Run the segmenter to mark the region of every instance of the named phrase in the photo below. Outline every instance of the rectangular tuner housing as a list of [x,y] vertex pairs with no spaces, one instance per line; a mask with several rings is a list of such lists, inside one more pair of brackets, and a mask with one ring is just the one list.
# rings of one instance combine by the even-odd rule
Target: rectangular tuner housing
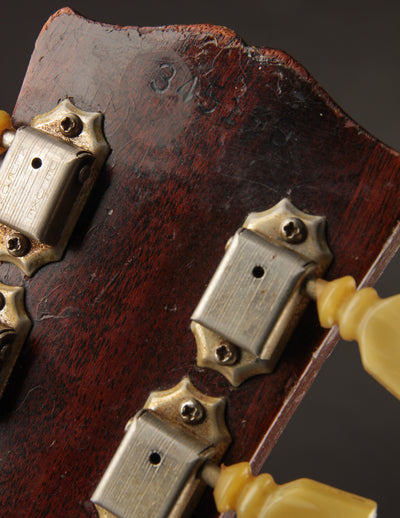
[[94,159],[93,155],[73,145],[53,137],[43,132],[30,127],[22,127],[17,131],[0,169],[0,222],[30,238],[48,244],[55,244],[58,240],[74,204],[79,196],[82,186],[82,182],[79,176],[84,167],[89,167]]
[[123,440],[94,494],[91,499],[101,513],[107,512],[114,516],[126,518],[151,516],[153,518],[168,518],[179,500],[182,490],[189,480],[193,480],[199,467],[204,460],[202,453],[206,446],[203,442],[175,427],[170,425],[150,411],[143,411],[130,422]]
[[6,151],[4,158],[0,165],[0,261],[11,262],[23,271],[25,275],[30,276],[43,265],[61,259],[74,228],[86,203],[103,164],[110,150],[103,131],[103,114],[99,112],[87,112],[77,108],[69,99],[65,99],[47,113],[36,115],[31,121],[30,126],[21,126],[18,130],[10,129],[3,133],[0,144]]
[[[267,338],[273,336],[273,331],[281,318],[287,321],[280,328],[279,334],[285,333],[289,323],[285,315],[285,306],[296,306],[300,301],[299,286],[309,272],[309,260],[291,250],[278,245],[246,229],[240,229],[234,236],[224,257],[217,269],[200,302],[192,316],[193,320],[212,330],[236,345],[262,358]],[[280,338],[274,340],[273,348]]]
[[189,515],[205,487],[198,473],[206,463],[218,464],[230,441],[230,435],[226,427],[224,418],[225,402],[223,398],[213,398],[202,393],[196,389],[188,378],[184,378],[178,385],[167,390],[152,392],[142,409],[130,420],[125,428],[125,435],[91,498],[96,508],[100,518],[182,518]]
[[273,371],[287,342],[307,304],[306,285],[310,279],[321,275],[328,266],[332,256],[325,239],[325,218],[299,211],[288,199],[284,199],[275,206],[263,212],[249,214],[244,224],[227,243],[225,254],[210,281],[193,314],[191,327],[196,339],[198,353],[197,362],[199,366],[211,368],[226,376],[233,385],[237,386],[250,376]]

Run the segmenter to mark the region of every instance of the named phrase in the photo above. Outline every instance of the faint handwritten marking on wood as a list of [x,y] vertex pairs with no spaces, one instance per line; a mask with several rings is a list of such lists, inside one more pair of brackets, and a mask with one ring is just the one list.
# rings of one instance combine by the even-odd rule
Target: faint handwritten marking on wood
[[222,89],[222,87],[216,83],[208,79],[206,88],[202,91],[199,92],[198,97],[198,107],[202,113],[207,114],[213,113],[220,103],[217,95],[217,91]]
[[189,80],[185,81],[182,85],[178,87],[177,92],[181,96],[184,103],[191,101],[195,95],[196,88],[198,84],[198,76],[194,76],[189,79]]
[[152,89],[156,92],[161,93],[165,93],[170,89],[172,81],[176,74],[176,69],[171,63],[167,63],[160,64],[155,78],[151,81],[150,85]]

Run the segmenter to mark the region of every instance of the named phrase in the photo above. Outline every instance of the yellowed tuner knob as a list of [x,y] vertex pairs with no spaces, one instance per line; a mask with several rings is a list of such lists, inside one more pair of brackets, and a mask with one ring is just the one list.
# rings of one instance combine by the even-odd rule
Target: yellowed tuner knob
[[315,292],[319,317],[321,326],[328,328],[338,324],[341,337],[346,340],[357,340],[363,364],[366,371],[400,400],[400,294],[386,299],[381,299],[373,288],[365,288],[357,291],[355,282],[352,277],[348,276],[329,282],[319,279],[315,283]]
[[13,129],[11,118],[8,113],[2,110],[0,110],[0,154],[4,153],[6,149],[1,145],[3,134],[6,130],[10,130]]
[[377,504],[371,500],[354,495],[308,479],[301,479],[281,485],[276,484],[270,474],[262,474],[257,477],[252,476],[250,465],[244,462],[228,467],[222,466],[214,491],[214,497],[219,512],[236,511],[238,518],[372,518],[376,517]]

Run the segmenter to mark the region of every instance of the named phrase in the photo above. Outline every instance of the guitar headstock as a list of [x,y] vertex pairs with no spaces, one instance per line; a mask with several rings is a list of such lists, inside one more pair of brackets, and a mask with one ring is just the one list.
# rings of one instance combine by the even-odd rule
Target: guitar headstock
[[[66,10],[53,18],[40,35],[13,117],[16,124],[28,124],[35,115],[51,110],[60,99],[71,98],[84,110],[105,112],[104,130],[112,152],[61,262],[44,267],[30,280],[4,264],[1,271],[6,282],[26,285],[26,305],[35,324],[7,393],[4,425],[14,432],[6,441],[14,459],[3,471],[8,480],[32,433],[40,457],[54,439],[59,449],[48,451],[41,467],[50,474],[38,489],[50,497],[46,505],[60,505],[73,514],[94,516],[88,500],[120,440],[125,423],[140,408],[152,390],[169,388],[189,373],[198,387],[209,395],[229,397],[228,423],[235,440],[225,462],[248,458],[257,450],[253,462],[258,470],[336,340],[335,332],[326,336],[316,325],[315,311],[309,308],[273,375],[248,380],[240,389],[234,391],[222,377],[195,367],[195,341],[189,330],[189,318],[223,253],[225,242],[251,211],[263,211],[288,195],[299,208],[328,217],[328,239],[336,258],[327,276],[334,277],[350,271],[360,282],[373,283],[393,253],[397,242],[399,156],[363,131],[340,110],[299,64],[280,51],[249,49],[230,30],[204,26],[158,29],[112,28],[85,20]],[[40,499],[32,499],[30,512],[39,514]],[[71,34],[78,52],[71,54]],[[64,44],[53,45],[64,34]],[[86,455],[83,467],[78,451]],[[24,497],[20,491],[19,509]],[[160,379],[159,372],[169,373]]]

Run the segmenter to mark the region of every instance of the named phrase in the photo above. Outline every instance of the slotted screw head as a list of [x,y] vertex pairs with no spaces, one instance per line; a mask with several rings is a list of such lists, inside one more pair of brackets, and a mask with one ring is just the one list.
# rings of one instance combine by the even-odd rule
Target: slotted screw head
[[238,359],[238,351],[237,347],[232,344],[228,342],[223,342],[218,345],[215,349],[215,360],[221,365],[232,365],[236,363]]
[[296,244],[303,242],[307,236],[307,228],[303,221],[298,218],[292,217],[286,219],[282,222],[280,230],[281,236],[286,242]]
[[10,236],[7,240],[6,246],[8,251],[10,255],[17,257],[21,257],[26,255],[29,251],[31,246],[30,240],[25,236],[19,233],[15,233]]
[[78,136],[82,132],[83,126],[82,120],[75,114],[71,113],[63,117],[63,118],[60,122],[60,130],[64,136],[72,138]]
[[183,401],[180,408],[180,413],[181,417],[185,423],[192,424],[197,424],[201,422],[205,415],[205,410],[202,404],[198,400],[191,398]]

